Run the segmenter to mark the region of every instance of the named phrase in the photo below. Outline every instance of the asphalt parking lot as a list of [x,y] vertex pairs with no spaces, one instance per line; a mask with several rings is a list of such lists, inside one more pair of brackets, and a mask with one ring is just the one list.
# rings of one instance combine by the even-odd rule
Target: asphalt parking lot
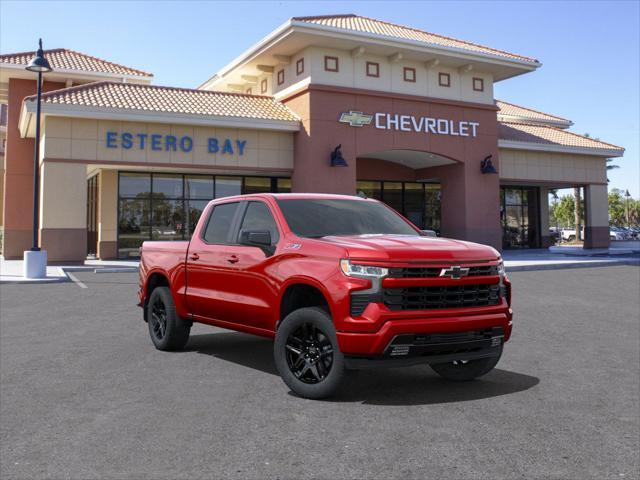
[[311,401],[294,397],[276,374],[269,340],[203,326],[195,326],[185,352],[167,353],[154,350],[135,300],[137,274],[74,274],[87,288],[71,283],[47,285],[1,285],[0,290],[0,474],[2,478],[243,478],[576,478],[639,478],[640,268],[623,266],[587,269],[512,273],[515,303],[514,334],[497,369],[479,381],[456,385],[440,379],[427,366],[352,373],[341,395],[329,401]]

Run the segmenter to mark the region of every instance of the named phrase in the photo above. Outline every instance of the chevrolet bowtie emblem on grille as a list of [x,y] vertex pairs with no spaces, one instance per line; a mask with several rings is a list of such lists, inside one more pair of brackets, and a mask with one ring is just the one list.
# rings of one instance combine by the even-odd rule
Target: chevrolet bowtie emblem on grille
[[458,280],[465,276],[469,275],[469,268],[465,268],[458,266],[453,266],[448,268],[441,270],[440,277],[448,277],[455,280]]
[[347,123],[353,127],[361,127],[370,124],[372,120],[373,116],[359,111],[351,111],[347,112],[343,112],[340,117],[339,122],[343,123]]

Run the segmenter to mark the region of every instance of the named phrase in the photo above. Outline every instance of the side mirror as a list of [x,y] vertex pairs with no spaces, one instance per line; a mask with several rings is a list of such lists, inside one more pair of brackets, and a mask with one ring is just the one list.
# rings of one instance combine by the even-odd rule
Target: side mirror
[[258,247],[268,256],[273,255],[275,248],[272,244],[272,240],[270,232],[267,230],[249,230],[247,231],[241,231],[240,238],[240,244],[242,245]]

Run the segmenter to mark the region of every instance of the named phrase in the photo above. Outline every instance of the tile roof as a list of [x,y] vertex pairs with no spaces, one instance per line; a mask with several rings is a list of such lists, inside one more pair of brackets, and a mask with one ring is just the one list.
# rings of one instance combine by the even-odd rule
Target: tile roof
[[[149,73],[104,60],[82,53],[68,49],[51,49],[44,51],[45,56],[54,70],[73,70],[81,72],[92,72],[134,76],[153,77],[153,75]],[[0,64],[4,63],[20,65],[27,65],[35,54],[34,50],[29,52],[13,53],[0,55]]]
[[299,17],[293,17],[292,20],[341,29],[385,36],[405,40],[411,40],[433,45],[454,48],[516,60],[528,62],[535,64],[540,63],[536,59],[484,46],[469,42],[424,31],[409,27],[386,22],[353,14]]
[[[42,101],[46,104],[60,104],[169,113],[237,117],[269,120],[290,121],[300,121],[289,108],[270,97],[235,93],[231,93],[137,84],[106,82],[91,83],[49,92],[42,95]],[[35,96],[29,96],[25,100],[35,100]]]
[[609,152],[616,151],[620,153],[624,152],[624,148],[567,131],[563,129],[547,126],[505,122],[498,122],[499,140],[529,143],[536,144],[563,147],[567,147],[608,150]]
[[[503,101],[496,100],[496,104],[499,109],[498,114],[499,116],[508,117],[516,117],[524,119],[527,119],[542,123],[549,122],[553,124],[565,124],[567,127],[572,125],[571,121],[567,119],[549,114]],[[508,119],[509,122],[516,122],[512,119]]]

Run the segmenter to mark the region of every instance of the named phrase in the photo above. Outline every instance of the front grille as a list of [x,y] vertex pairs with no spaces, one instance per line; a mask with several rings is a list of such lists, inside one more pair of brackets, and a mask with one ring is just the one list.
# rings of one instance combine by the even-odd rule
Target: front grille
[[468,285],[442,286],[424,286],[401,288],[392,288],[384,289],[382,295],[384,304],[391,310],[425,310],[455,308],[476,307],[496,305],[500,303],[500,288],[498,284],[472,284]]
[[[442,267],[428,267],[424,268],[416,267],[410,267],[406,268],[389,268],[388,278],[438,278],[442,270]],[[484,266],[477,266],[469,267],[468,277],[487,276],[498,276],[498,267],[495,265],[486,265]]]

